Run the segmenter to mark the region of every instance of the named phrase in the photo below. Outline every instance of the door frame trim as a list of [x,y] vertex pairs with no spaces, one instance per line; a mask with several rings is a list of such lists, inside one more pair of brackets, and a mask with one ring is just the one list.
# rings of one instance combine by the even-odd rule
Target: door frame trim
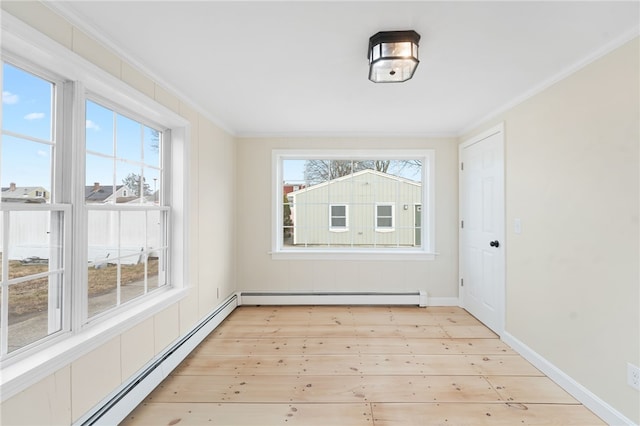
[[501,273],[503,278],[501,286],[498,290],[498,297],[497,306],[500,311],[498,318],[497,329],[493,330],[497,334],[502,337],[505,331],[506,317],[506,238],[506,168],[504,122],[500,123],[476,135],[470,137],[464,140],[459,144],[458,153],[458,225],[458,292],[459,306],[465,308],[464,294],[461,282],[462,278],[462,234],[461,229],[462,213],[462,196],[463,192],[462,165],[462,154],[464,149],[470,146],[497,134],[501,135],[500,141],[502,153],[502,172],[503,176],[502,195],[502,214],[503,220],[500,239],[503,248],[500,252],[502,267]]

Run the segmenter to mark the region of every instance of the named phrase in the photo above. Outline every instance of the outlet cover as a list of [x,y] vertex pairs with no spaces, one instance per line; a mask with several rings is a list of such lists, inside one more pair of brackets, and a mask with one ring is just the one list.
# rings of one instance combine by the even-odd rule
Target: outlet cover
[[630,363],[627,363],[627,381],[629,385],[637,390],[640,390],[640,368]]

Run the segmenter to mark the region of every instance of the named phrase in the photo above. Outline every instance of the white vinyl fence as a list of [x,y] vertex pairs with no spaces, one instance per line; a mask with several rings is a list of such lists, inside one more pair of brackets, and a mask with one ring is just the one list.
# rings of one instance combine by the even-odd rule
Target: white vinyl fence
[[[143,251],[148,250],[154,255],[153,249],[162,247],[161,216],[164,212],[150,210],[148,211],[90,211],[88,218],[88,235],[89,241],[88,258],[89,262],[105,262],[119,257],[122,264],[135,264],[139,262]],[[2,234],[4,228],[4,215],[0,214],[0,251],[10,260],[19,260],[25,262],[46,262],[50,257],[52,251],[57,249],[52,237],[51,228],[56,227],[59,220],[59,212],[37,211],[12,211],[9,215],[8,238],[8,246],[5,251],[4,243],[5,239]]]

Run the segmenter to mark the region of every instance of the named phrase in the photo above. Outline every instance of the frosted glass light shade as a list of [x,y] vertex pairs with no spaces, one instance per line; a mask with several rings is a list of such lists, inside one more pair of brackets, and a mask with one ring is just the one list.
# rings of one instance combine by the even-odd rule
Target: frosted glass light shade
[[395,82],[402,82],[411,79],[419,63],[418,56],[418,44],[421,36],[413,30],[408,31],[399,31],[379,32],[370,38],[368,54],[370,68],[369,69],[369,79],[374,82],[378,83]]

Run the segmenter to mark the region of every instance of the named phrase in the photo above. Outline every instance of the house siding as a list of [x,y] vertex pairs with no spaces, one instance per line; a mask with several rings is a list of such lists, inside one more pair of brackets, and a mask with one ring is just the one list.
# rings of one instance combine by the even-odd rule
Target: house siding
[[[348,177],[341,178],[291,193],[292,205],[292,216],[294,223],[294,245],[347,246],[369,247],[374,246],[414,246],[414,205],[422,203],[422,187],[420,183],[397,178],[394,176],[372,171],[362,171]],[[376,208],[377,204],[394,205],[394,227],[390,230],[376,230]],[[330,229],[330,213],[329,209],[331,205],[347,205],[347,230]]]

